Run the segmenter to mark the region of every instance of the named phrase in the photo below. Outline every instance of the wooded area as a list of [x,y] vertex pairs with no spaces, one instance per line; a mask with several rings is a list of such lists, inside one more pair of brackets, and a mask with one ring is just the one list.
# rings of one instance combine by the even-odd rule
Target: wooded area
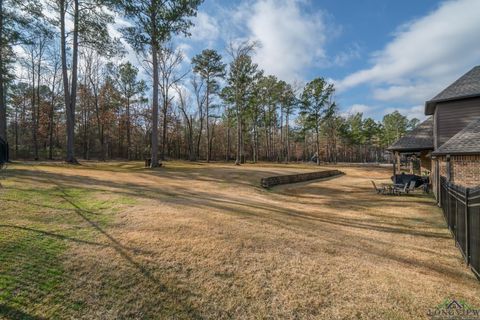
[[[62,159],[75,164],[78,158],[103,160],[116,159],[137,160],[151,158],[153,167],[168,159],[204,160],[208,161],[233,160],[237,163],[264,161],[368,162],[385,160],[385,148],[419,123],[397,112],[385,115],[382,121],[366,118],[360,113],[346,115],[341,113],[335,99],[335,86],[320,76],[305,84],[286,82],[264,72],[254,61],[255,50],[260,44],[253,42],[231,42],[223,54],[208,47],[189,60],[174,40],[187,35],[201,0],[178,1],[138,0],[50,0],[42,2],[13,0],[1,0],[0,5],[0,137],[9,142],[11,159]],[[120,17],[131,24],[121,29],[122,39],[112,37],[109,28]],[[128,61],[126,43],[138,56],[138,66]]]

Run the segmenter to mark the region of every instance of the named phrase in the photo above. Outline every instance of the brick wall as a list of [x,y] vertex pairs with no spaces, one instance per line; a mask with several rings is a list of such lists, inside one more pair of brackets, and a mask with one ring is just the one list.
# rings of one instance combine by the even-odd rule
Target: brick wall
[[447,164],[446,159],[445,157],[441,157],[438,164],[439,166],[439,170],[440,176],[442,176],[446,177],[447,175]]
[[[475,187],[480,186],[480,156],[476,155],[477,156],[451,156],[450,160],[451,164],[451,182],[464,187]],[[440,173],[441,176],[447,176],[447,163],[445,157],[439,157]]]
[[475,187],[480,185],[480,156],[451,156],[452,168],[452,181],[456,184],[466,187]]

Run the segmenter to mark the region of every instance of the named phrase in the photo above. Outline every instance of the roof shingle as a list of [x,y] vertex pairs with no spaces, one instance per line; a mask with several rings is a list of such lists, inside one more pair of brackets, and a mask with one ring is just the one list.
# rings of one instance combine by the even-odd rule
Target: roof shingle
[[425,107],[425,114],[428,115],[434,114],[433,113],[437,102],[460,99],[471,97],[478,96],[480,95],[480,66],[476,66],[461,77],[445,89],[430,100],[426,102]]
[[430,117],[420,124],[411,131],[401,138],[388,148],[388,150],[395,151],[402,151],[406,152],[409,151],[432,150],[434,149],[433,138],[433,117]]
[[449,154],[453,155],[470,154],[480,154],[480,118],[475,120],[462,130],[455,135],[431,154],[435,155],[445,155]]

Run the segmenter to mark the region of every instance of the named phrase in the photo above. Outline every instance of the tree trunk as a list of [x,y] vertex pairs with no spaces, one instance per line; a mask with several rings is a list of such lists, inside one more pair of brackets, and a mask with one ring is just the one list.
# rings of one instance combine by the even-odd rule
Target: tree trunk
[[158,157],[158,109],[159,86],[158,61],[158,45],[154,39],[152,46],[152,54],[153,76],[153,98],[152,105],[152,127],[151,150],[151,168],[157,167],[159,166]]
[[83,127],[83,157],[84,159],[88,159],[88,138],[87,140],[88,132],[88,117],[87,112],[88,104],[84,109],[82,113]]
[[44,44],[45,39],[44,38],[40,38],[39,47],[39,52],[37,68],[37,82],[36,93],[37,103],[35,120],[34,125],[34,160],[39,160],[38,149],[38,134],[40,114],[41,99],[40,95],[41,73],[41,64],[45,42]]
[[213,142],[215,131],[216,121],[214,121],[212,125],[212,128],[210,133],[210,137],[209,150],[210,156],[209,160],[213,159],[212,158],[212,152]]
[[130,125],[131,127],[130,118],[130,98],[127,98],[126,116],[127,116],[126,126],[127,136],[127,160],[131,161],[131,138]]
[[15,141],[14,154],[15,158],[17,158],[18,152],[18,140],[19,136],[18,123],[18,109],[16,106],[15,111],[15,118],[14,129]]
[[34,52],[32,47],[30,52],[31,58],[31,74],[32,78],[31,85],[31,119],[32,123],[31,126],[33,143],[34,155],[34,159],[38,161],[37,154],[37,149],[38,145],[37,141],[36,118],[37,114],[36,107],[36,92],[35,88],[36,84],[36,74],[35,65]]
[[49,133],[49,143],[48,158],[49,160],[53,160],[53,134],[54,108],[54,103],[52,98],[52,100],[51,107],[49,117],[49,125],[48,129]]
[[207,76],[207,80],[206,95],[206,123],[207,143],[207,154],[206,161],[209,162],[210,162],[211,154],[211,142],[210,138],[209,119],[209,81],[209,76]]
[[257,161],[257,151],[256,134],[256,124],[254,119],[253,124],[253,154],[252,159],[253,163],[256,163]]
[[284,162],[289,163],[290,161],[290,152],[289,135],[289,114],[287,111],[286,116],[286,126],[285,131],[286,131],[285,135],[286,153],[286,161]]
[[320,165],[320,149],[319,132],[319,128],[317,123],[316,130],[316,146],[317,158],[316,163],[317,161],[317,165]]
[[227,132],[227,142],[226,147],[225,160],[228,162],[230,159],[230,153],[231,145],[230,147],[231,141],[231,136],[230,132],[231,130],[230,125],[230,121],[228,121]]
[[307,144],[307,133],[304,127],[304,134],[303,145],[304,143],[303,150],[304,158],[304,162],[306,161],[308,157]]
[[194,117],[190,116],[190,120],[188,124],[189,135],[188,140],[189,158],[190,161],[194,161],[195,159],[195,154],[193,140],[194,136],[193,135],[193,118]]
[[3,0],[0,0],[0,41],[3,43],[0,43],[0,138],[7,142],[8,142],[7,135],[7,123],[6,104],[6,100],[5,83],[3,71],[6,69],[4,65],[5,61],[4,56],[4,45],[3,41],[4,37],[3,19],[4,15],[3,8]]
[[168,96],[165,96],[164,98],[162,112],[163,119],[162,132],[161,152],[161,160],[165,160],[166,147],[167,137],[167,127],[168,101]]
[[284,132],[283,127],[284,109],[281,105],[280,110],[280,139],[278,149],[278,153],[279,153],[278,157],[281,162],[280,158],[281,159],[284,158]]
[[236,102],[237,122],[237,129],[236,158],[235,165],[240,165],[241,163],[241,155],[242,157],[241,146],[242,141],[241,139],[242,131],[241,127],[241,123],[240,108],[238,102]]
[[268,128],[266,120],[265,123],[265,154],[265,158],[268,160],[270,160],[269,143],[269,133]]
[[95,106],[95,111],[97,123],[97,129],[98,137],[100,144],[101,148],[101,152],[100,159],[103,161],[107,160],[106,159],[105,147],[104,130],[104,126],[101,119],[99,101],[98,93],[98,89],[95,85],[92,79],[90,79],[91,84],[93,89],[94,100]]
[[196,159],[198,160],[200,157],[200,150],[201,138],[203,130],[203,122],[204,120],[202,115],[200,115],[200,125],[199,132],[197,140],[196,149]]
[[66,23],[65,0],[60,0],[60,11],[61,33],[61,46],[62,66],[62,70],[64,89],[66,116],[67,145],[66,156],[66,162],[71,163],[78,163],[74,154],[74,140],[75,118],[76,91],[77,81],[78,55],[78,37],[79,5],[78,0],[74,0],[74,19],[73,42],[72,65],[71,84],[71,88],[69,88],[66,41]]

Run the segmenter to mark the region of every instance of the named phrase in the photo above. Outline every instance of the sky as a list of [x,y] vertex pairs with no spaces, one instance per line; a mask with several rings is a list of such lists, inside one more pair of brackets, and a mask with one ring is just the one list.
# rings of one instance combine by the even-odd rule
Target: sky
[[178,37],[174,41],[185,51],[186,61],[206,48],[214,48],[227,57],[226,48],[231,41],[254,40],[260,43],[254,55],[254,60],[268,74],[272,74],[285,81],[305,83],[317,77],[323,77],[334,83],[336,88],[335,98],[343,115],[360,112],[379,121],[387,113],[397,110],[411,118],[424,119],[424,103],[473,67],[480,64],[480,0],[450,0],[446,1],[424,0],[252,0],[237,1],[231,0],[205,0],[200,7],[189,38]]

